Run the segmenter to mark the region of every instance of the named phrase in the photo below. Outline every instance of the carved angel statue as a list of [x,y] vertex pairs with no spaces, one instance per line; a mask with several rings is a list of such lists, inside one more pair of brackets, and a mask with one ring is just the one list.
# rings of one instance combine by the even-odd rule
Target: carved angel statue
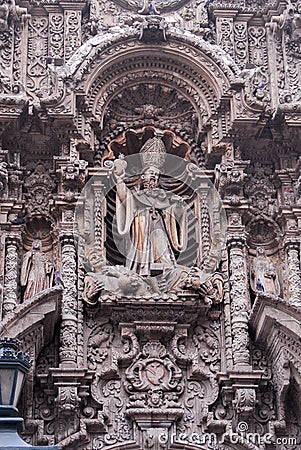
[[258,291],[264,292],[269,294],[280,295],[280,286],[277,272],[273,263],[266,254],[264,247],[257,247],[256,252],[256,256],[251,267],[250,279],[251,283],[251,287],[254,293],[258,293]]
[[32,249],[24,254],[21,270],[21,286],[25,288],[23,299],[25,300],[44,290],[52,286],[54,271],[54,266],[47,256],[42,250],[42,241],[38,239],[33,241],[32,245]]
[[124,160],[116,160],[115,165],[115,175],[117,183],[116,210],[117,228],[120,236],[130,236],[132,241],[128,250],[126,264],[127,268],[143,276],[150,276],[160,263],[162,272],[167,268],[176,267],[175,253],[185,250],[187,243],[187,215],[184,201],[181,197],[172,194],[160,188],[159,183],[160,170],[166,157],[166,149],[161,139],[155,137],[146,141],[140,151],[143,168],[139,185],[133,189],[129,189],[124,182],[126,164]]

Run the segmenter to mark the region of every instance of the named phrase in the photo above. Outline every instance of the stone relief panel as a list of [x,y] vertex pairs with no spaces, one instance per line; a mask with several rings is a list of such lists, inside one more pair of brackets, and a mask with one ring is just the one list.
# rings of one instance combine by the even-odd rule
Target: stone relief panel
[[45,62],[48,55],[48,16],[36,16],[32,16],[29,22],[28,29],[28,53],[27,57],[28,61],[27,74],[27,81],[26,85],[28,92],[35,96],[42,97],[45,89],[48,87],[48,76]]
[[[91,400],[85,410],[90,412],[91,417],[101,419],[103,425],[102,434],[93,440],[93,448],[104,448],[108,445],[136,438],[131,425],[133,421],[142,429],[151,420],[153,424],[157,423],[155,431],[163,419],[169,424],[176,423],[180,418],[179,431],[190,433],[197,432],[196,424],[202,423],[207,417],[209,405],[215,403],[219,391],[215,376],[220,367],[220,330],[217,324],[205,323],[202,318],[189,333],[189,324],[173,325],[167,322],[160,325],[154,322],[123,323],[119,325],[102,317],[99,313],[92,319],[85,320],[84,329],[87,350],[88,366],[94,373],[91,386]],[[164,428],[167,443],[170,438],[168,430]],[[151,436],[144,436],[143,441],[145,446]],[[157,340],[154,336],[161,336]]]
[[[299,154],[298,145],[286,146],[291,134],[282,123],[276,133],[274,110],[269,110],[271,98],[277,105],[277,92],[269,88],[268,43],[274,39],[280,104],[298,102],[300,2],[288,6],[266,32],[263,16],[253,18],[255,4],[267,14],[279,4],[247,1],[228,4],[173,2],[140,3],[91,1],[88,8],[63,9],[51,0],[31,3],[31,17],[24,17],[2,4],[3,20],[0,24],[1,95],[20,94],[26,77],[30,104],[17,122],[5,132],[11,155],[0,164],[1,214],[10,218],[1,224],[5,235],[3,255],[5,266],[2,308],[4,320],[11,321],[20,302],[40,292],[52,287],[53,271],[59,266],[55,279],[62,289],[62,323],[52,349],[45,348],[37,361],[34,406],[28,401],[27,439],[37,445],[53,445],[59,441],[63,448],[93,450],[126,444],[148,449],[168,449],[173,441],[189,448],[194,432],[199,436],[211,428],[218,436],[240,420],[248,420],[249,431],[267,433],[279,418],[273,385],[281,386],[286,362],[279,360],[280,375],[271,379],[271,370],[262,354],[252,348],[247,322],[252,305],[248,294],[284,297],[292,307],[300,307],[300,253],[298,235],[300,185],[294,166]],[[133,59],[132,54],[96,77],[96,67],[129,50],[138,52],[151,49],[153,56]],[[71,61],[58,72],[63,78],[66,69],[66,93],[76,89],[76,102],[58,101],[63,95],[62,79],[54,76],[56,66],[65,58]],[[225,224],[220,217],[223,201],[229,213],[228,257],[224,250]],[[200,166],[214,179],[222,201],[210,194]],[[299,434],[296,413],[287,414],[287,430]],[[232,128],[232,101],[235,96],[241,124]],[[166,173],[166,159],[172,154],[182,163]],[[84,218],[74,230],[76,200]],[[200,71],[203,66],[216,75],[216,85]],[[255,161],[273,170],[283,168],[277,179]],[[88,196],[82,195],[87,178],[98,175],[87,188]],[[71,60],[74,52],[90,39],[77,58]],[[162,54],[179,51],[182,55],[163,59]],[[180,58],[200,63],[194,70]],[[16,107],[5,108],[4,114],[16,114]],[[28,50],[27,69],[24,63],[23,47]],[[233,146],[234,139],[241,140],[241,150]],[[255,171],[248,171],[247,154]],[[82,78],[90,87],[84,92]],[[290,140],[299,142],[297,132]],[[56,89],[57,98],[48,97]],[[73,68],[83,62],[78,72]],[[92,142],[96,135],[98,148]]]
[[[269,25],[271,37],[276,49],[276,58],[278,73],[278,85],[280,89],[279,95],[280,109],[283,108],[293,112],[293,105],[297,103],[300,99],[300,95],[296,87],[300,81],[300,27],[301,23],[300,18],[300,1],[292,2],[288,3],[284,11],[280,15],[272,17]],[[285,60],[285,67],[284,64],[284,58]]]
[[47,172],[43,164],[38,164],[29,176],[27,176],[24,182],[24,187],[27,192],[24,195],[27,201],[27,214],[32,215],[38,214],[47,216],[50,211],[52,197],[53,191],[55,187],[55,183],[51,177]]
[[93,0],[90,5],[90,9],[84,17],[84,40],[90,35],[102,34],[114,26],[124,26],[142,23],[149,16],[157,16],[164,17],[168,23],[174,26],[185,28],[208,39],[212,39],[213,33],[212,18],[209,12],[209,3],[201,0],[193,4],[186,0],[175,2],[165,0],[153,2],[151,6],[146,2],[120,0],[109,2],[97,0]]
[[48,55],[53,58],[60,58],[58,59],[64,58],[64,26],[65,28],[64,18],[63,14],[59,12],[49,12],[49,51]]
[[246,195],[249,199],[250,204],[252,208],[252,212],[256,215],[263,215],[274,216],[277,208],[277,202],[276,198],[277,194],[276,188],[271,179],[272,177],[265,174],[263,167],[257,166],[247,182],[245,184],[244,190]]

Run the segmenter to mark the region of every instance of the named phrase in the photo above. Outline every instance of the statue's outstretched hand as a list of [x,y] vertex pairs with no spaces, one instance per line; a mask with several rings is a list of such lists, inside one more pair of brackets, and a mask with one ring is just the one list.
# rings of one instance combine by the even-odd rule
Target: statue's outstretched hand
[[122,156],[121,154],[119,158],[114,161],[114,166],[113,170],[116,178],[118,180],[123,180],[125,177],[125,172],[127,167],[127,163],[124,158],[120,157]]

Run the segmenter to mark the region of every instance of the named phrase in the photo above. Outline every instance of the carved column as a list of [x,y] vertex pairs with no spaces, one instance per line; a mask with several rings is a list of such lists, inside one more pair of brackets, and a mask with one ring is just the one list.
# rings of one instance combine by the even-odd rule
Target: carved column
[[13,78],[14,82],[18,83],[25,89],[26,84],[27,68],[28,41],[28,31],[30,15],[28,14],[22,16],[22,20],[15,23],[14,41],[13,58]]
[[64,233],[60,236],[60,240],[62,252],[61,261],[62,259],[61,274],[64,283],[64,287],[62,303],[62,317],[61,332],[60,361],[61,365],[71,366],[75,366],[77,361],[77,275],[76,271],[77,267],[76,257],[76,253],[74,237],[71,233]]
[[301,275],[299,257],[299,243],[290,241],[286,243],[285,247],[286,251],[286,260],[288,287],[288,294],[289,302],[293,305],[301,307]]
[[81,20],[82,10],[84,6],[85,2],[73,2],[62,2],[61,5],[64,9],[64,25],[65,23],[64,36],[65,47],[64,51],[65,55],[65,60],[68,60],[72,55],[81,45]]
[[243,69],[248,61],[248,22],[251,18],[253,14],[240,14],[239,19],[234,22],[234,28],[233,26],[234,34],[234,41],[235,57],[235,61],[239,67]]
[[105,241],[104,234],[104,221],[103,202],[104,196],[103,191],[104,187],[102,181],[96,180],[93,185],[94,201],[94,244],[95,248],[103,249],[104,239]]
[[250,357],[248,345],[249,344],[248,325],[248,312],[250,305],[249,291],[247,273],[247,267],[244,249],[245,249],[245,239],[243,235],[230,235],[228,238],[229,254],[230,283],[231,313],[232,335],[232,343],[234,367],[241,366],[249,366]]
[[204,256],[209,254],[211,244],[210,239],[210,217],[208,207],[207,199],[209,187],[207,183],[201,183],[204,184],[195,191],[198,193],[198,199],[196,205],[196,212],[199,222],[199,226],[200,234],[199,239],[202,245],[201,245],[199,258],[200,262]]
[[20,245],[20,239],[18,235],[11,235],[6,238],[5,266],[4,287],[4,291],[2,311],[2,315],[3,319],[7,319],[12,317],[17,304],[18,304],[18,292],[19,270],[19,261],[18,248]]
[[269,68],[270,81],[271,99],[271,106],[273,109],[277,107],[279,103],[279,92],[285,85],[284,77],[285,78],[284,64],[283,53],[278,51],[282,49],[281,42],[281,38],[278,33],[273,32],[273,25],[270,23],[266,25],[266,34],[267,44],[269,51],[269,56],[268,60]]
[[50,4],[48,5],[44,5],[44,7],[49,13],[49,56],[55,58],[64,58],[64,15],[59,5],[54,5]]
[[233,23],[233,19],[238,12],[234,10],[228,11],[222,10],[218,10],[213,12],[216,17],[216,23],[217,43],[223,50],[234,58],[234,36]]

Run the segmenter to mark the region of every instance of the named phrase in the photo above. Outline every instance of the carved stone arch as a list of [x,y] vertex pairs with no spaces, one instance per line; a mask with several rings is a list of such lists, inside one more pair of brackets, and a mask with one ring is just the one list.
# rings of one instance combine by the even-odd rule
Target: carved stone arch
[[[141,47],[140,45],[119,53],[117,58],[108,65],[99,66],[98,70],[94,76],[90,78],[90,82],[85,87],[88,93],[87,98],[90,106],[95,103],[94,99],[98,95],[100,87],[104,85],[103,90],[118,80],[122,80],[123,84],[127,84],[128,79],[124,77],[130,74],[135,73],[143,74],[146,79],[148,74],[150,80],[157,77],[152,73],[165,73],[170,75],[170,82],[173,82],[174,86],[183,87],[187,86],[186,88],[190,96],[194,94],[193,89],[197,92],[202,92],[204,99],[207,99],[208,107],[213,108],[217,106],[223,91],[222,80],[225,84],[225,76],[219,73],[220,78],[219,80],[208,70],[208,66],[213,64],[201,57],[201,54],[188,46],[179,54],[175,49],[170,46],[163,47],[164,51],[153,46],[147,47]],[[115,87],[121,87],[119,84]]]
[[[86,108],[99,123],[101,128],[103,127],[104,117],[110,107],[111,103],[117,96],[136,85],[160,85],[174,90],[191,104],[191,111],[196,117],[196,127],[199,132],[202,127],[214,114],[220,105],[224,89],[222,81],[226,82],[224,74],[219,73],[217,66],[208,71],[208,67],[213,64],[193,49],[187,45],[179,55],[178,50],[166,45],[161,49],[150,47],[142,47],[138,45],[126,51],[120,52],[110,65],[100,66],[97,72],[89,83],[85,86],[86,96],[85,102]],[[221,138],[216,131],[215,139]]]
[[219,46],[208,43],[203,39],[187,32],[184,35],[181,29],[173,29],[173,31],[168,31],[168,40],[155,45],[145,44],[138,40],[141,31],[135,27],[128,27],[126,31],[122,30],[113,31],[106,35],[99,35],[91,39],[80,47],[69,60],[66,64],[64,72],[65,78],[73,76],[78,83],[78,86],[91,86],[97,76],[99,69],[104,67],[113,63],[113,65],[121,59],[123,54],[127,55],[131,52],[141,52],[150,51],[155,54],[159,54],[161,57],[168,52],[172,53],[180,59],[186,57],[190,64],[197,63],[202,73],[207,75],[216,86],[220,86],[221,91],[226,90],[239,74],[240,70],[228,54]]
[[276,222],[268,217],[261,216],[253,219],[246,224],[247,242],[250,250],[250,254],[255,255],[257,247],[264,247],[268,255],[276,253],[279,249],[279,245],[281,237],[281,232],[280,228]]
[[52,287],[37,294],[26,302],[17,306],[12,317],[2,321],[0,329],[0,337],[9,336],[13,338],[23,339],[37,327],[41,327],[40,337],[45,345],[50,342],[53,336],[55,326],[58,321],[61,304],[62,291],[60,287]]
[[[69,112],[76,95],[78,114],[78,130],[88,142],[93,140],[93,129],[103,128],[104,117],[115,98],[137,85],[160,85],[168,89],[173,89],[190,104],[190,112],[196,114],[196,137],[206,123],[211,129],[210,136],[213,141],[218,142],[223,138],[230,126],[230,118],[231,98],[230,89],[239,72],[233,60],[219,46],[210,44],[198,37],[175,30],[168,32],[168,40],[157,45],[140,42],[137,28],[129,27],[126,32],[114,31],[105,36],[96,36],[84,44],[72,57],[61,72],[61,81],[57,86],[56,93],[43,101],[50,115],[63,113],[62,105],[69,101]],[[68,84],[71,76],[75,82],[71,93]]]

